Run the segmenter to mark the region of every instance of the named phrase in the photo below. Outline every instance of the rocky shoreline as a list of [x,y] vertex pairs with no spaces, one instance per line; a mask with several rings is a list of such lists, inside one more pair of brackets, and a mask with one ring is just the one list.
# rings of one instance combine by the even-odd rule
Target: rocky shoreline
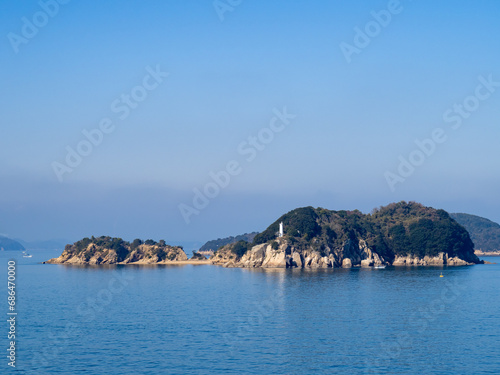
[[255,245],[239,258],[233,251],[235,245],[228,245],[220,249],[209,259],[202,259],[195,257],[189,259],[182,249],[177,247],[169,247],[164,260],[157,256],[158,247],[143,245],[133,251],[124,260],[119,261],[115,250],[107,249],[97,249],[95,244],[90,244],[85,251],[75,254],[69,247],[57,258],[50,259],[42,264],[94,265],[216,265],[228,268],[306,268],[310,269],[327,268],[344,268],[390,266],[463,266],[476,264],[440,252],[436,257],[425,256],[421,258],[410,255],[404,256],[397,256],[391,261],[374,252],[369,248],[363,239],[358,242],[348,241],[340,251],[331,253],[327,256],[313,249],[299,250],[295,246],[285,239],[277,239],[276,245],[268,244]]
[[500,256],[500,251],[487,251],[475,250],[475,255],[480,256]]
[[405,257],[397,256],[391,261],[374,252],[369,248],[364,240],[360,240],[357,244],[352,241],[348,241],[341,251],[325,256],[318,251],[310,250],[298,250],[285,239],[277,239],[278,246],[275,250],[271,244],[262,244],[253,247],[240,257],[233,253],[231,246],[227,246],[217,251],[210,259],[213,264],[233,268],[319,268],[341,268],[389,266],[464,266],[476,264],[456,257],[450,257],[445,253],[440,253],[434,257],[426,256],[422,258],[409,255]]
[[[100,237],[102,238],[85,239],[72,245],[67,245],[65,249],[59,257],[48,260],[43,263],[50,264],[89,265],[134,264],[176,264],[189,261],[188,257],[181,247],[170,246],[163,243],[145,243],[139,242],[131,244],[120,239],[116,239],[108,237]],[[193,262],[203,261],[204,257],[196,257]]]

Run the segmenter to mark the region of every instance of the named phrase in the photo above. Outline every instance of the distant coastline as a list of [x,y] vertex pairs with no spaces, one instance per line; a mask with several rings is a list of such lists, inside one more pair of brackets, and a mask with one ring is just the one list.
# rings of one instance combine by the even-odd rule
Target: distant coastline
[[500,256],[500,251],[489,251],[475,250],[475,255],[480,256]]

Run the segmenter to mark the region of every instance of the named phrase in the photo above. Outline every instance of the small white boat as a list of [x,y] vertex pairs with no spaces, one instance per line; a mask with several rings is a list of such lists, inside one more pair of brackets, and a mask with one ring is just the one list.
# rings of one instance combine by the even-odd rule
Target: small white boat
[[386,267],[386,265],[378,265],[374,266],[374,269],[385,269]]
[[33,255],[29,254],[25,251],[23,251],[23,257],[26,258],[31,258],[32,256]]

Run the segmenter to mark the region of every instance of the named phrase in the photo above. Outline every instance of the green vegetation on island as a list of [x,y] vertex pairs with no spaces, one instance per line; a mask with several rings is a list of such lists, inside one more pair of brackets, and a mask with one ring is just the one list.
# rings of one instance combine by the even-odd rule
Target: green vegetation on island
[[465,228],[469,233],[475,245],[475,249],[485,252],[500,252],[500,225],[492,221],[485,218],[473,215],[461,213],[453,213],[449,215]]
[[[282,216],[261,233],[257,234],[252,243],[242,241],[223,247],[214,258],[221,264],[225,258],[238,261],[252,249],[261,249],[260,245],[267,244],[272,250],[285,249],[285,256],[291,257],[294,252],[305,259],[314,255],[318,259],[323,258],[322,264],[341,267],[345,259],[349,258],[348,264],[360,264],[363,259],[374,259],[382,264],[404,263],[417,264],[447,264],[447,260],[451,259],[450,264],[473,263],[481,262],[474,253],[474,245],[467,231],[445,211],[427,207],[415,202],[398,202],[376,209],[370,214],[364,214],[358,210],[348,211],[334,211],[321,208],[306,207],[293,210]],[[277,238],[281,221],[284,225],[284,238]]]
[[436,210],[414,202],[400,202],[376,209],[370,214],[364,214],[357,210],[351,211],[332,211],[320,208],[315,209],[310,207],[296,209],[282,216],[264,231],[255,237],[253,244],[257,245],[275,239],[279,228],[279,223],[283,221],[285,228],[285,236],[293,243],[300,245],[317,247],[320,252],[325,253],[326,247],[335,248],[340,247],[348,240],[364,239],[374,252],[392,259],[397,255],[434,256],[441,252],[445,252],[450,256],[468,256],[473,248],[473,244],[467,232],[443,210]]

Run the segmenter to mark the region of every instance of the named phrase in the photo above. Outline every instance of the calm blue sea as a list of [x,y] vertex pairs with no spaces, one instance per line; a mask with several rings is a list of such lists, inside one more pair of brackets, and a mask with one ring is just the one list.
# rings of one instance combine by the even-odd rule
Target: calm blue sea
[[[0,373],[41,374],[393,374],[500,374],[500,264],[452,268],[402,268],[304,271],[300,270],[264,270],[226,269],[214,266],[172,266],[78,267],[37,264],[58,255],[60,251],[33,252],[33,258],[22,258],[19,253],[0,252],[0,280],[2,301],[0,311],[4,316],[0,339],[3,352],[8,354],[7,260],[14,256],[17,260],[16,370],[9,367],[7,356],[1,356]],[[500,258],[488,258],[500,262]]]

